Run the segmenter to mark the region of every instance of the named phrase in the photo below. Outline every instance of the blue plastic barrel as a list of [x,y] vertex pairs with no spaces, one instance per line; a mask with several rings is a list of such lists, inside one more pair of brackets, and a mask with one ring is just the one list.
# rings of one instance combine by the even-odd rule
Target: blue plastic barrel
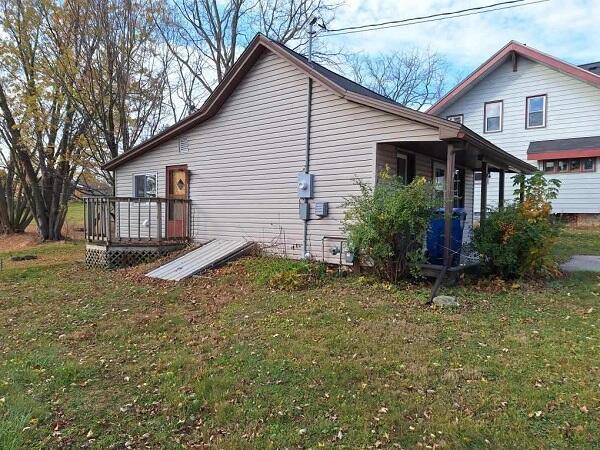
[[[427,258],[429,263],[439,265],[443,264],[444,256],[444,240],[445,222],[444,218],[445,210],[439,207],[435,212],[430,224],[427,234]],[[454,208],[452,218],[452,235],[451,239],[452,259],[452,265],[457,265],[460,260],[460,251],[462,246],[463,230],[467,215],[466,211],[462,208]]]

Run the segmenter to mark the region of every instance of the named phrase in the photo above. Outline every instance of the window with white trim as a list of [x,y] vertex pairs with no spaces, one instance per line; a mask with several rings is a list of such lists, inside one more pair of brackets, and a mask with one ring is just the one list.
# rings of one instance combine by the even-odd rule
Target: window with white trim
[[145,174],[138,174],[134,175],[134,186],[133,193],[134,197],[141,198],[152,198],[157,196],[157,173],[147,173]]
[[458,123],[463,124],[464,122],[464,115],[462,114],[457,114],[455,115],[450,115],[446,117],[447,120]]
[[533,128],[542,128],[546,126],[546,111],[547,95],[542,95],[527,97],[526,102],[526,128],[530,129]]
[[503,119],[503,100],[488,102],[484,104],[484,133],[498,132],[502,131]]

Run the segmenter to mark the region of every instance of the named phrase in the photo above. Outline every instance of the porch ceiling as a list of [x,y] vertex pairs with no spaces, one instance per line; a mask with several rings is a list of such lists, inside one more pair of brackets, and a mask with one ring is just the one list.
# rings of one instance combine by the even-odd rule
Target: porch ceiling
[[[456,152],[455,160],[456,164],[476,171],[480,171],[482,167],[482,161],[488,162],[488,171],[496,171],[532,173],[536,168],[525,162],[519,161],[520,164],[515,164],[515,157],[505,158],[505,152],[500,153],[484,147],[481,147],[465,140],[457,140],[452,142],[460,151]],[[447,155],[448,142],[444,141],[401,141],[397,142],[387,142],[399,147],[415,153],[424,155],[440,161],[446,161]]]

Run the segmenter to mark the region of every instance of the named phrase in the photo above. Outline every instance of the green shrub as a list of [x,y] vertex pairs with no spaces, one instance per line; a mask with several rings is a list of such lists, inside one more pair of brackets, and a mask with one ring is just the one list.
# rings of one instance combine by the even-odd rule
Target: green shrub
[[419,272],[419,264],[424,261],[423,242],[434,208],[437,204],[434,194],[433,185],[420,176],[407,186],[403,184],[402,179],[390,176],[387,170],[381,174],[375,187],[356,179],[361,193],[349,198],[346,203],[347,210],[343,222],[345,232],[348,238],[350,249],[361,263],[372,266],[381,277],[393,281],[410,273],[414,275]]
[[[557,266],[552,256],[552,250],[559,232],[559,226],[551,219],[551,200],[556,198],[560,184],[559,180],[548,180],[539,172],[530,177],[518,176],[513,177],[515,186],[523,184],[524,201],[520,204],[511,205],[490,212],[487,217],[473,233],[473,245],[481,256],[484,268],[489,272],[505,278],[514,278],[557,273]],[[520,195],[520,188],[515,190],[516,195]]]

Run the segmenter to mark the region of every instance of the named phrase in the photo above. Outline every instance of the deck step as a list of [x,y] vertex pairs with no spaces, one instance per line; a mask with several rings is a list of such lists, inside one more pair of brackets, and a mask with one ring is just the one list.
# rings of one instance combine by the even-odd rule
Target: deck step
[[229,259],[242,253],[254,244],[244,239],[226,240],[228,239],[215,239],[199,248],[192,251],[180,257],[153,270],[145,275],[148,277],[174,281],[179,281],[199,273],[224,262]]

